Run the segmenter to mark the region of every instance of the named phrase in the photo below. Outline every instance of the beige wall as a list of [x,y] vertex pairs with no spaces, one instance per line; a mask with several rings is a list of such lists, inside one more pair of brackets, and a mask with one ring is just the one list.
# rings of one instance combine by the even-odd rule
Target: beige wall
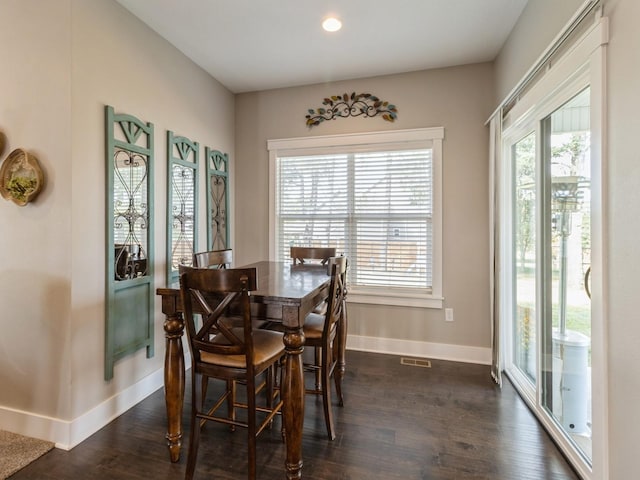
[[71,112],[69,106],[71,95],[69,66],[71,59],[69,1],[49,2],[22,2],[16,0],[1,3],[0,19],[12,19],[0,31],[0,49],[4,74],[0,76],[0,127],[9,141],[1,160],[16,148],[25,148],[38,158],[46,176],[46,186],[35,204],[21,207],[0,198],[0,303],[2,307],[0,345],[0,406],[69,418],[70,385],[68,350],[71,279],[71,251],[63,246],[70,244],[70,222],[68,213],[71,200],[71,178],[67,174],[71,168]]
[[[105,144],[104,105],[112,105],[118,113],[128,113],[155,124],[155,286],[164,286],[166,218],[166,130],[200,141],[201,159],[206,145],[234,155],[234,97],[230,92],[112,0],[7,0],[0,3],[0,18],[10,18],[0,33],[0,51],[7,74],[0,76],[0,128],[9,136],[10,148],[26,147],[38,155],[47,174],[47,187],[35,203],[22,208],[0,199],[0,216],[4,224],[0,242],[0,299],[3,310],[0,343],[0,421],[4,427],[64,443],[73,443],[118,412],[162,378],[164,351],[163,317],[158,299],[155,308],[155,357],[147,360],[144,349],[116,363],[113,381],[104,382],[105,262]],[[200,246],[206,245],[204,209],[201,218]],[[205,203],[203,174],[200,202]],[[47,432],[32,430],[34,422]]]
[[3,73],[0,77],[0,128],[8,138],[8,144],[0,159],[4,159],[14,148],[25,148],[38,158],[46,176],[46,186],[35,203],[22,207],[0,198],[0,304],[2,311],[0,318],[0,403],[2,407],[69,419],[70,411],[69,331],[71,304],[71,240],[69,207],[71,202],[71,100],[70,69],[71,62],[69,0],[46,2],[10,0],[0,3],[0,17],[4,25],[0,32],[0,55]]
[[[465,66],[333,83],[241,94],[236,98],[236,157],[232,159],[236,168],[235,187],[236,223],[234,248],[238,262],[248,262],[268,257],[268,154],[266,144],[268,139],[426,127],[444,126],[445,132],[443,147],[443,213],[444,223],[443,290],[446,306],[454,309],[455,322],[445,324],[443,310],[400,307],[389,307],[349,304],[349,332],[351,340],[356,336],[417,342],[418,353],[431,354],[428,343],[486,348],[490,347],[490,332],[488,294],[488,219],[487,168],[488,130],[483,124],[491,111],[494,95],[491,63]],[[392,124],[377,118],[349,118],[326,122],[310,130],[305,125],[305,115],[308,109],[318,107],[326,96],[352,91],[369,92],[398,106],[398,120]]]
[[[638,212],[640,205],[640,156],[638,152],[637,132],[640,107],[640,58],[637,47],[640,43],[638,24],[640,17],[640,3],[636,0],[604,0],[604,13],[610,23],[605,74],[607,103],[606,120],[606,155],[604,159],[605,220],[604,231],[605,291],[606,379],[608,383],[608,409],[604,417],[608,438],[604,458],[595,456],[598,475],[594,480],[624,480],[638,477],[638,431],[640,426],[640,316],[637,303],[640,265],[640,216]],[[547,22],[556,22],[558,27],[567,22],[554,19],[560,2],[542,0],[529,3],[496,63],[496,83],[499,95],[507,94],[526,70],[521,65],[535,61],[555,35],[548,32]],[[582,2],[571,1],[576,9]]]

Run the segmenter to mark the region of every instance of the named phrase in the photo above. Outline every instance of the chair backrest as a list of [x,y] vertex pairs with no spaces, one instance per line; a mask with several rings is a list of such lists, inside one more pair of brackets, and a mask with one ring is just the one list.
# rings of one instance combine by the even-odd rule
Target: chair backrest
[[225,269],[230,268],[233,260],[232,249],[225,249],[223,250],[216,250],[194,253],[193,258],[193,266],[201,268],[212,268]]
[[331,280],[327,302],[327,307],[323,332],[323,337],[326,342],[332,342],[336,334],[336,325],[342,316],[345,305],[344,297],[346,292],[345,289],[345,284],[347,265],[347,257],[343,256],[337,257],[330,257],[328,261],[331,276]]
[[[253,358],[252,326],[249,294],[257,288],[257,268],[229,269],[211,269],[186,267],[182,266],[180,272],[181,297],[184,309],[184,319],[193,362],[200,362],[203,352],[224,355],[245,355],[248,359]],[[232,303],[235,311],[243,320],[243,328],[234,327],[229,318],[224,316]],[[195,319],[197,314],[202,315],[202,323],[198,328]],[[215,336],[210,335],[211,331],[217,331]]]
[[290,249],[290,257],[292,258],[293,264],[318,263],[323,265],[327,264],[329,258],[336,256],[336,248],[332,247],[306,247],[292,246]]
[[335,263],[337,258],[345,258],[345,264],[344,269],[340,266],[339,268],[341,276],[341,285],[343,301],[347,302],[346,301],[347,291],[348,290],[347,285],[347,273],[349,266],[348,258],[343,255],[335,257],[330,257],[327,262],[327,274],[330,275],[332,274],[332,267],[333,263]]

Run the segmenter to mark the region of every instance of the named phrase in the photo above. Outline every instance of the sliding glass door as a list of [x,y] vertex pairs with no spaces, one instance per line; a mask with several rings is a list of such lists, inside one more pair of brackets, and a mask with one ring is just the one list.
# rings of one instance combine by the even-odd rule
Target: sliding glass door
[[536,254],[536,168],[535,157],[536,133],[532,131],[514,143],[511,147],[513,170],[513,230],[512,234],[513,262],[513,308],[512,312],[513,324],[513,336],[512,343],[513,363],[534,386],[536,382],[537,373],[536,296],[536,273],[537,269]]
[[604,194],[606,129],[605,124],[604,45],[606,41],[606,22],[586,22],[564,48],[555,52],[526,84],[504,105],[499,119],[501,148],[496,148],[497,222],[498,269],[497,284],[499,340],[502,346],[496,357],[513,385],[584,480],[605,478],[609,460],[608,433],[606,311],[606,291],[607,273],[604,243],[606,231]]
[[503,183],[508,201],[506,218],[510,219],[507,231],[506,282],[509,292],[505,317],[509,319],[508,350],[506,370],[516,387],[542,420],[577,456],[590,465],[592,456],[591,437],[591,305],[590,301],[591,243],[591,167],[590,90],[587,84],[578,83],[542,107],[533,111],[503,136],[503,153],[506,175]]
[[544,300],[542,356],[545,360],[543,366],[542,405],[587,458],[591,459],[591,394],[590,377],[591,315],[590,292],[589,288],[591,240],[590,213],[590,91],[586,88],[542,120],[543,141],[542,146],[543,171],[545,176],[544,197]]

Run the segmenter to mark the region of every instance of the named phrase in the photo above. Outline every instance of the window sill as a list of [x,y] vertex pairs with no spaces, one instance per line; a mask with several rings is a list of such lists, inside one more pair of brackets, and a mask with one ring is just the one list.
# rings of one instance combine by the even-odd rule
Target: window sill
[[349,290],[347,299],[348,303],[397,306],[424,308],[439,309],[443,309],[444,298],[428,294],[408,293],[392,293],[385,291],[383,295],[380,291]]

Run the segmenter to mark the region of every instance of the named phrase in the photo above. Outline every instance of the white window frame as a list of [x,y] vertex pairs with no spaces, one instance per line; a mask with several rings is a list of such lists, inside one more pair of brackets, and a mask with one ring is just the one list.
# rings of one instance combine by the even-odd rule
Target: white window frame
[[276,250],[276,164],[278,156],[303,155],[315,155],[343,149],[366,148],[367,150],[400,148],[404,149],[419,148],[432,148],[433,199],[432,226],[433,237],[432,290],[430,294],[420,293],[409,289],[390,292],[380,296],[380,290],[350,287],[348,302],[353,303],[405,306],[442,309],[443,305],[442,288],[442,142],[444,138],[444,127],[413,129],[293,138],[267,140],[267,146],[269,153],[269,258],[274,261],[277,257]]

